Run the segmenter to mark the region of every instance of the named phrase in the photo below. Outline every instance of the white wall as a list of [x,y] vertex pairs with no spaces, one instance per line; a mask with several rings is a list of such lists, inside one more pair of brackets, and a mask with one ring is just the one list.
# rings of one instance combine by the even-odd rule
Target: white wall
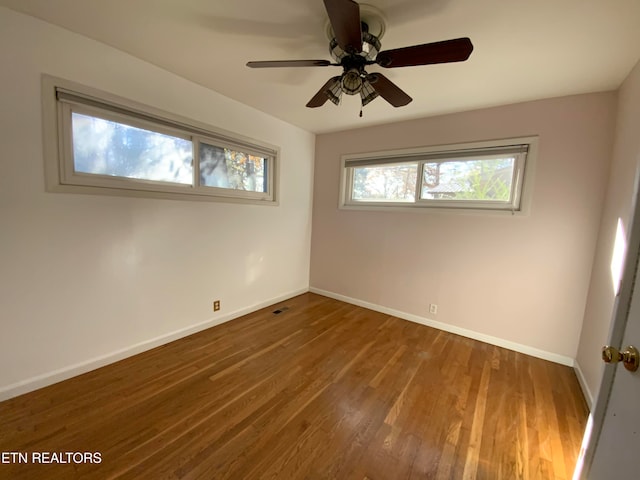
[[[43,22],[0,8],[0,366],[0,399],[20,393],[249,310],[307,290],[309,274],[311,198],[315,136],[104,45]],[[42,72],[61,77],[281,147],[280,205],[276,207],[222,203],[197,202],[49,193],[44,192],[40,83]],[[210,309],[213,299],[221,299],[223,310],[215,315]]]
[[630,233],[630,224],[634,199],[634,185],[640,160],[640,63],[638,63],[623,83],[618,93],[616,127],[611,171],[599,234],[592,276],[577,357],[577,362],[588,397],[592,400],[597,397],[604,366],[600,358],[600,349],[606,344],[609,337],[615,298],[614,281],[611,265],[613,260],[619,221],[624,233],[618,241],[625,245]]
[[[557,98],[322,135],[317,138],[316,147],[311,274],[311,288],[418,321],[567,364],[573,364],[578,345],[609,168],[615,115],[615,96],[614,92]],[[356,211],[338,209],[341,154],[518,137],[538,134],[539,145],[530,215],[522,216]],[[439,304],[437,316],[429,315],[429,303]]]

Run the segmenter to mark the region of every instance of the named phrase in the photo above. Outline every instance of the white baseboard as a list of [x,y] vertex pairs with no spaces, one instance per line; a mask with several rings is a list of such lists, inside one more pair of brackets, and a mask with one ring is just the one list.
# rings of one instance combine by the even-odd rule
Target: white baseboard
[[589,388],[583,373],[578,362],[576,361],[574,366],[574,370],[576,373],[577,378],[590,411],[592,411],[594,406],[594,402],[595,402],[593,394]]
[[379,312],[455,334],[487,343],[563,365],[573,367],[575,363],[573,358],[549,352],[525,345],[462,328],[423,317],[349,297],[343,295],[313,287],[310,287],[309,291],[321,295]]
[[593,406],[593,398],[578,364],[571,358],[484,334],[375,304],[317,288],[311,287],[294,291],[208,320],[113,352],[49,372],[0,388],[0,401],[9,399],[96,369],[201,331],[286,300],[309,291],[324,296],[417,323],[519,352],[574,368],[589,407]]
[[303,288],[233,312],[227,313],[194,325],[177,330],[161,336],[138,343],[110,353],[29,378],[25,380],[0,388],[0,401],[18,396],[96,369],[190,335],[256,311],[260,309],[286,300],[309,291],[308,288]]

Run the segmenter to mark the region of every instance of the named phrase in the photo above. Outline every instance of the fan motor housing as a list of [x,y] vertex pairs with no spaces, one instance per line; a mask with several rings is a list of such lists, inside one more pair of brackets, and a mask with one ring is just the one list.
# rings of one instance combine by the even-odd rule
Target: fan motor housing
[[[379,52],[381,47],[381,43],[378,37],[368,32],[363,28],[362,33],[362,51],[357,54],[357,56],[361,56],[370,61],[374,61]],[[332,57],[336,62],[341,63],[342,59],[350,55],[350,54],[344,51],[339,45],[335,37],[330,40],[329,50]],[[367,26],[363,21],[363,27]]]
[[[329,17],[326,27],[326,31],[330,44],[330,52],[336,63],[326,60],[281,60],[248,62],[246,66],[254,68],[291,67],[318,67],[337,66],[342,67],[342,74],[330,78],[311,99],[306,106],[310,108],[321,107],[327,100],[337,105],[343,92],[351,95],[360,94],[363,107],[379,96],[395,107],[405,106],[413,99],[393,82],[381,73],[375,72],[368,74],[365,67],[376,64],[384,68],[394,68],[466,61],[474,49],[470,38],[465,37],[398,48],[382,51],[380,41],[385,30],[385,22],[381,13],[375,8],[365,4],[359,4],[353,0],[323,0]],[[335,37],[334,26],[339,35],[340,43]]]
[[[379,40],[381,40],[386,30],[386,20],[382,12],[377,8],[371,5],[360,2],[359,7],[361,23],[365,24],[369,33],[375,36]],[[325,25],[325,32],[328,39],[330,42],[335,36],[330,22],[327,18]]]

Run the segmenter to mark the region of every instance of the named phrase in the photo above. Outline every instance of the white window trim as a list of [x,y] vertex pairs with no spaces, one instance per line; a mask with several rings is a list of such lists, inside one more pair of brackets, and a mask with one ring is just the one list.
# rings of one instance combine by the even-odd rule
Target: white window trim
[[[43,132],[46,190],[50,192],[113,195],[188,200],[216,201],[268,205],[278,205],[279,169],[279,147],[230,132],[60,78],[42,75]],[[184,184],[83,173],[74,171],[70,129],[72,111],[108,119],[170,135],[191,140],[194,147],[193,184]],[[255,192],[199,185],[199,168],[198,155],[200,142],[266,158],[267,192]],[[60,93],[64,100],[57,99]]]
[[[528,215],[530,211],[534,175],[538,144],[538,136],[528,136],[504,139],[465,143],[439,145],[396,150],[341,155],[339,202],[338,207],[345,210],[358,210],[450,213],[512,215]],[[420,199],[420,193],[422,182],[422,164],[428,161],[423,158],[436,153],[445,155],[456,151],[498,148],[513,145],[528,145],[525,162],[523,157],[517,158],[514,179],[521,180],[513,194],[513,204],[462,200],[440,200]],[[353,183],[353,171],[354,162],[362,161],[363,164],[369,162],[379,165],[389,165],[403,161],[419,163],[416,187],[415,202],[390,201],[372,202],[351,200],[351,190]]]

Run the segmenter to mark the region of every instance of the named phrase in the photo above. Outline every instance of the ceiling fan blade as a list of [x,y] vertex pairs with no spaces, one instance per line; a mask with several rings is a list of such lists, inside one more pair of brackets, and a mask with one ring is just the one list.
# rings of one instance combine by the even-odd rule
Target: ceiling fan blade
[[285,67],[315,67],[320,66],[322,67],[332,65],[331,61],[325,60],[279,60],[277,61],[251,61],[246,64],[248,67],[255,68],[262,68]]
[[376,61],[381,67],[390,68],[456,62],[464,61],[468,59],[473,50],[473,45],[468,37],[449,40],[383,51],[377,55]]
[[398,107],[406,105],[412,101],[412,98],[408,95],[396,85],[383,75],[379,73],[375,73],[368,75],[367,79],[375,91],[388,102],[395,107]]
[[358,53],[362,51],[362,44],[360,12],[359,6],[354,0],[324,0],[325,7],[327,11],[332,28],[339,46],[347,53]]
[[310,108],[314,108],[322,106],[329,98],[328,93],[335,84],[340,82],[340,76],[336,76],[328,80],[321,88],[311,99],[306,105],[306,106]]

